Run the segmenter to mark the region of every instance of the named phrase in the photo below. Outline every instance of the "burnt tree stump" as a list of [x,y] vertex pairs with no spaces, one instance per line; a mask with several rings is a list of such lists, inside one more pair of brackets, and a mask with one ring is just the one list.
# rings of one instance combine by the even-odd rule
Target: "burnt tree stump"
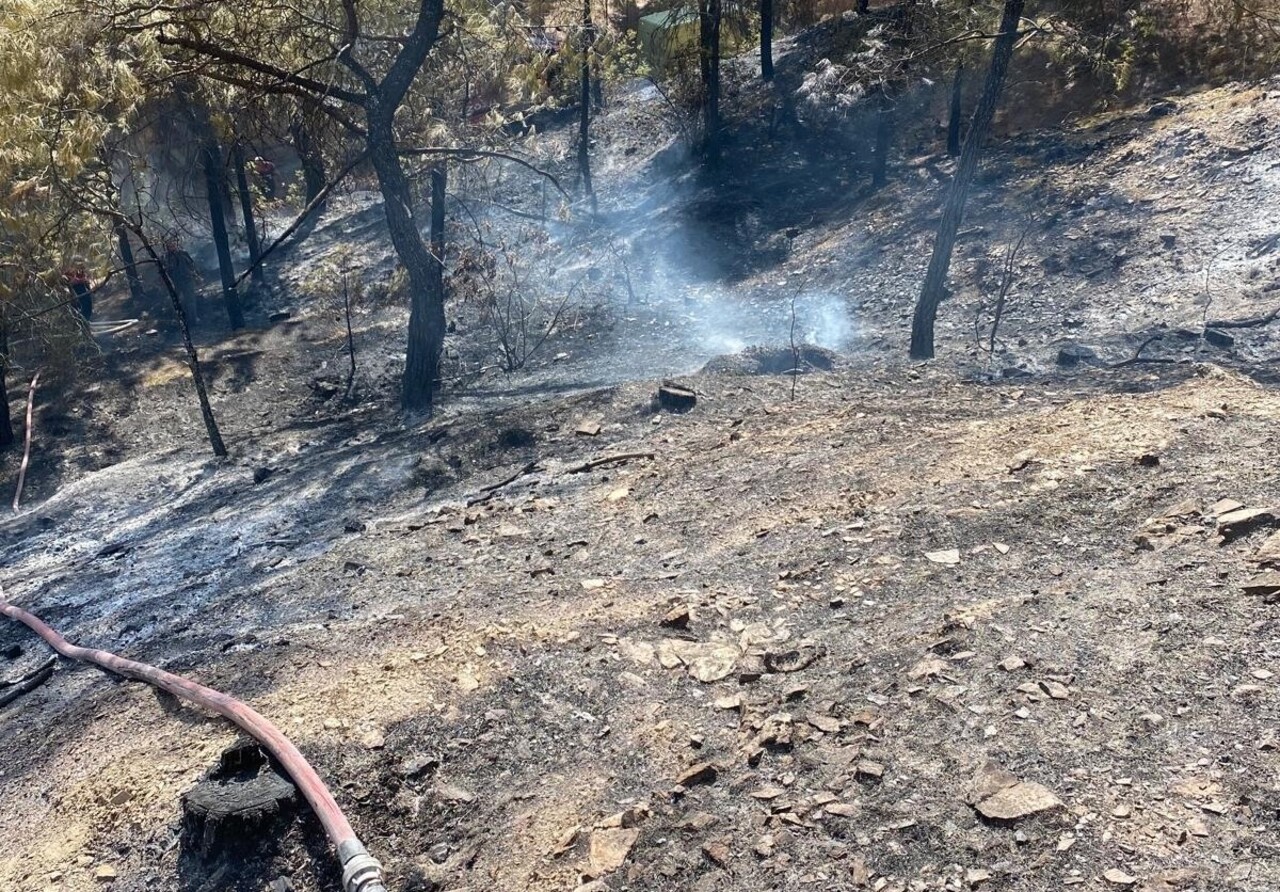
[[273,764],[254,741],[242,740],[224,752],[218,764],[193,788],[182,796],[184,850],[206,862],[223,853],[241,856],[254,852],[282,834],[275,822],[290,819],[297,801],[297,791],[294,785],[277,771]]
[[661,385],[656,395],[656,400],[659,406],[669,411],[683,413],[693,409],[697,401],[696,393],[692,390],[683,386],[667,382]]

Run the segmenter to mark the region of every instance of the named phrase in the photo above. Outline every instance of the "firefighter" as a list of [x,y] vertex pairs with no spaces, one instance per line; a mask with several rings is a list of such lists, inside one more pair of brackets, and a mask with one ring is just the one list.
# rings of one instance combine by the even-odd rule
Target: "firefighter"
[[78,304],[78,310],[85,323],[91,322],[93,312],[92,283],[83,264],[78,263],[66,272],[66,279],[69,287]]
[[274,199],[277,194],[277,187],[274,164],[261,156],[256,156],[252,162],[254,172],[261,181],[264,195],[268,199]]

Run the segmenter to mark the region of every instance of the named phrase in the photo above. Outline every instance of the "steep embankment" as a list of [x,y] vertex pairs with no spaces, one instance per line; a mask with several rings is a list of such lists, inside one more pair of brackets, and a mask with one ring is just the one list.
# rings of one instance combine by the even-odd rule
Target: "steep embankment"
[[[1277,245],[1265,199],[1276,148],[1258,128],[1280,116],[1275,94],[1240,88],[1180,99],[1172,116],[1134,115],[1001,147],[974,203],[956,301],[944,308],[943,364],[907,370],[898,361],[936,193],[933,162],[912,163],[895,189],[801,230],[767,270],[740,270],[732,285],[694,276],[668,252],[642,307],[570,334],[531,376],[502,383],[508,404],[526,386],[583,386],[595,358],[629,351],[654,372],[672,355],[688,369],[711,349],[691,319],[725,335],[725,312],[745,307],[753,341],[788,319],[775,296],[822,294],[856,320],[858,352],[840,370],[791,380],[772,376],[697,374],[698,406],[686,416],[655,412],[645,380],[500,410],[462,411],[413,431],[379,430],[373,409],[344,415],[286,377],[341,356],[319,310],[299,307],[301,337],[262,335],[251,362],[224,344],[217,404],[237,430],[241,459],[216,467],[190,451],[155,451],[97,471],[5,526],[7,596],[44,614],[73,637],[150,659],[236,693],[281,723],[332,782],[363,837],[404,889],[615,889],[1109,887],[1269,889],[1280,883],[1274,856],[1277,607],[1243,590],[1276,517],[1233,523],[1226,500],[1269,508],[1280,398],[1269,386],[1266,328],[1242,330],[1232,350],[1166,338],[1143,355],[1214,357],[1222,362],[1052,372],[1060,341],[1069,336],[1120,360],[1158,324],[1199,330],[1208,260],[1214,317],[1268,311]],[[234,737],[222,724],[85,669],[64,667],[47,684],[0,710],[0,889],[331,889],[335,883],[308,821],[288,823],[277,848],[221,866],[196,863],[179,833],[179,798]],[[1024,249],[999,367],[1051,370],[1025,382],[963,383],[971,370],[969,264],[1021,226],[996,196],[1042,213]],[[634,201],[657,222],[634,235],[671,245],[692,221],[715,221],[730,253],[776,243],[789,201],[706,205],[711,186],[653,181]],[[371,306],[361,329],[377,376],[395,351],[397,308]],[[143,432],[149,405],[177,405],[181,383],[139,375],[129,424]],[[31,638],[0,627],[0,675],[18,676],[44,659]],[[584,462],[625,452],[653,456],[579,471]],[[626,158],[622,121],[601,135]],[[535,462],[537,467],[503,488],[481,491]],[[804,159],[776,175],[806,176]]]

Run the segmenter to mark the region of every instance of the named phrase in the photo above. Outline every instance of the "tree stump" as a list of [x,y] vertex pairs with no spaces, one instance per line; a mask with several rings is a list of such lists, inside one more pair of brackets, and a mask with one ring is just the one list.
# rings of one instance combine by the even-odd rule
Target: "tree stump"
[[280,835],[275,823],[290,816],[298,798],[295,786],[279,773],[257,744],[249,740],[242,740],[224,752],[219,763],[191,790],[182,796],[184,848],[206,862],[222,853],[248,854]]
[[697,398],[694,390],[668,382],[661,385],[656,396],[657,404],[668,411],[681,413],[690,411],[696,404]]

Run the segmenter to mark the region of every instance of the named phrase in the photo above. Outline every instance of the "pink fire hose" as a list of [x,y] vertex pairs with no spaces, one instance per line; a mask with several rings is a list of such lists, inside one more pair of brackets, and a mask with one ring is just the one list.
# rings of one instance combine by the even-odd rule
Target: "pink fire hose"
[[343,871],[344,892],[386,892],[380,863],[368,853],[322,780],[298,749],[269,721],[256,711],[234,698],[153,666],[129,660],[108,652],[72,644],[34,615],[7,602],[0,595],[0,613],[27,626],[64,658],[94,664],[118,675],[146,682],[177,697],[206,708],[228,719],[261,743],[275,758],[292,779],[316,814],[336,849]]

